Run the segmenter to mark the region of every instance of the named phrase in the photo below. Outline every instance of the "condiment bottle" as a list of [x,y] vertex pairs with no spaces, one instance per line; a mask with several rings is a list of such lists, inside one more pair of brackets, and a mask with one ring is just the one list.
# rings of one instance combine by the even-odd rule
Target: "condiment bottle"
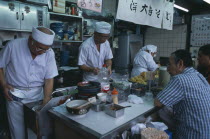
[[75,15],[75,7],[76,7],[73,3],[71,6],[71,15]]
[[115,87],[114,90],[112,92],[112,96],[113,102],[114,104],[118,104],[118,92]]

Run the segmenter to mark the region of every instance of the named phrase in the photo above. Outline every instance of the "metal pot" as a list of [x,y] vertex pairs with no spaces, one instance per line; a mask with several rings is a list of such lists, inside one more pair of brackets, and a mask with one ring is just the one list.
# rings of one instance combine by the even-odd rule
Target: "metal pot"
[[89,104],[83,107],[79,108],[78,107],[88,102],[87,100],[74,100],[72,101],[71,101],[66,104],[66,108],[69,113],[74,114],[80,115],[85,114],[88,112],[91,106],[91,104]]

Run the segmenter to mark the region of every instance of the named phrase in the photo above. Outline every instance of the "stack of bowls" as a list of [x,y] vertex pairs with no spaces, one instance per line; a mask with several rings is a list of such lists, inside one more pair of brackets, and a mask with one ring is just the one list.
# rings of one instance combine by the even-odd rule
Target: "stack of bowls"
[[55,32],[56,36],[57,39],[62,40],[63,40],[64,34],[63,30],[64,24],[65,23],[51,23],[50,26],[51,29]]

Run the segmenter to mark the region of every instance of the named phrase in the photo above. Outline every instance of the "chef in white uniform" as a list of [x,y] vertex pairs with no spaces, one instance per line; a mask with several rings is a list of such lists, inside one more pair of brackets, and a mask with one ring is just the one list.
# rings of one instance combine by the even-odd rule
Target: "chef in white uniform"
[[112,53],[109,42],[106,40],[108,39],[110,34],[111,26],[109,23],[103,22],[97,22],[96,25],[94,35],[95,36],[91,37],[81,44],[80,49],[78,64],[83,71],[83,80],[86,81],[97,81],[98,77],[97,75],[104,64],[106,64],[107,69],[108,69],[110,74],[111,74],[111,70],[113,54]]
[[[47,103],[51,99],[51,95],[53,88],[53,78],[58,75],[54,52],[50,47],[53,43],[55,33],[51,30],[47,28],[41,27],[36,27],[38,28],[33,28],[32,33],[28,38],[16,39],[7,43],[7,45],[0,53],[0,84],[3,88],[3,92],[7,101],[7,109],[9,125],[12,139],[24,139],[25,137],[24,117],[23,110],[23,104],[36,101],[43,99],[43,105]],[[9,93],[7,93],[11,90],[17,90],[12,93],[15,95],[21,95],[25,98],[21,101],[14,101]]]
[[139,51],[136,55],[133,62],[133,67],[131,75],[132,77],[140,75],[142,72],[153,71],[155,71],[158,67],[158,66],[155,62],[153,58],[154,57],[156,56],[157,50],[157,46],[151,45],[147,45],[145,46],[141,49]]

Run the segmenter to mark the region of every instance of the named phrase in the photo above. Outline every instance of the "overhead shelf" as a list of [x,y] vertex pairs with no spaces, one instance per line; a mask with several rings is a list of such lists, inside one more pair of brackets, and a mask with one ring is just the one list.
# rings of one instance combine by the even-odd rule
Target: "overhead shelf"
[[54,42],[65,42],[63,43],[67,42],[65,43],[72,42],[79,42],[80,43],[84,41],[80,41],[68,40],[54,40]]
[[74,15],[63,14],[61,13],[49,12],[49,14],[54,15],[64,16],[69,17],[82,19],[83,17],[78,16]]
[[92,37],[94,35],[83,35],[83,37]]

